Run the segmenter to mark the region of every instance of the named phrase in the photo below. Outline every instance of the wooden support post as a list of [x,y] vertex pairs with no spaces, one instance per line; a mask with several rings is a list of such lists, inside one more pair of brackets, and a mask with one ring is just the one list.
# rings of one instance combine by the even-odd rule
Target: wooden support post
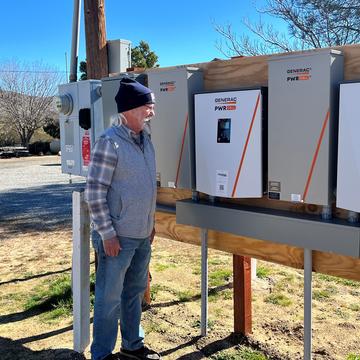
[[74,191],[73,194],[73,244],[72,275],[73,297],[73,334],[74,350],[80,353],[84,352],[85,348],[89,345],[90,339],[90,240],[90,225],[88,209],[84,199],[84,192]]
[[144,300],[148,306],[149,304],[150,306],[151,301],[150,284],[150,272],[148,272],[148,281],[147,288],[144,294]]
[[233,255],[233,273],[234,295],[234,333],[246,335],[252,333],[252,329],[251,284],[251,258],[238,255]]

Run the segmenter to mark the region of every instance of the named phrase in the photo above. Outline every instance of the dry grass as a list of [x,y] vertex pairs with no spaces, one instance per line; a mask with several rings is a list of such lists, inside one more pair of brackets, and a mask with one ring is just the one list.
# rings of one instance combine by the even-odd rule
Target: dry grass
[[[247,338],[234,338],[231,334],[233,327],[232,275],[232,255],[210,250],[209,255],[209,281],[211,288],[209,302],[209,337],[199,338],[200,300],[200,248],[159,238],[155,241],[151,268],[152,278],[152,307],[144,313],[143,324],[147,334],[146,340],[152,346],[163,352],[164,359],[242,359],[255,360],[272,359],[302,359],[303,317],[302,300],[303,272],[263,262],[258,262],[259,278],[253,282],[253,334]],[[65,302],[66,284],[70,276],[71,260],[71,234],[69,229],[60,229],[52,232],[10,235],[6,240],[0,242],[0,344],[0,359],[67,359],[80,357],[72,352],[72,320],[69,310],[69,304]],[[358,359],[360,354],[360,283],[314,274],[313,359]],[[60,298],[55,301],[52,296],[56,291]],[[86,358],[90,358],[89,352],[85,351]]]

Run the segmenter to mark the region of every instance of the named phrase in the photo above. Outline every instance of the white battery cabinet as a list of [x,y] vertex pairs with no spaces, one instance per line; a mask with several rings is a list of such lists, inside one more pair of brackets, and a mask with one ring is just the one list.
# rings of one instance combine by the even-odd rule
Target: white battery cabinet
[[358,103],[360,96],[360,83],[346,83],[340,85],[339,127],[338,148],[337,188],[337,198],[336,203],[337,207],[360,213],[360,193],[359,189],[360,179],[360,108]]
[[340,51],[328,50],[310,51],[293,55],[275,56],[269,60],[269,104],[268,127],[268,195],[270,199],[307,203],[327,206],[331,205],[334,195],[334,183],[336,172],[336,128],[338,117],[338,101],[339,85],[343,78],[343,57]]
[[59,85],[59,93],[57,101],[57,106],[60,113],[59,119],[60,125],[61,163],[62,172],[75,175],[87,176],[88,165],[89,165],[92,146],[95,140],[95,133],[100,132],[100,128],[103,129],[102,118],[102,104],[100,91],[101,82],[97,80],[88,80]]
[[196,190],[212,196],[231,198],[259,198],[263,196],[262,137],[262,111],[264,99],[262,89],[244,90],[195,94],[195,138],[196,160]]

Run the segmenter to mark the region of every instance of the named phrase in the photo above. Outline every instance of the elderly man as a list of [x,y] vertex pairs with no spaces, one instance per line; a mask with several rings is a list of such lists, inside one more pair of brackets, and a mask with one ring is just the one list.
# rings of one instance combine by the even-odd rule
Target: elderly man
[[144,129],[145,122],[154,116],[154,96],[151,90],[132,79],[126,78],[121,80],[119,90],[115,98],[120,123],[106,130],[95,144],[89,168],[86,189],[86,196],[94,229],[93,236],[93,245],[98,255],[98,267],[96,275],[93,339],[91,350],[93,360],[118,359],[117,355],[112,354],[117,339],[119,319],[122,341],[122,345],[120,350],[121,358],[142,359],[160,359],[160,355],[144,346],[144,334],[140,324],[142,297],[147,285],[147,274],[151,251],[151,246],[154,236],[154,218],[156,199],[156,177],[154,149],[148,134]]

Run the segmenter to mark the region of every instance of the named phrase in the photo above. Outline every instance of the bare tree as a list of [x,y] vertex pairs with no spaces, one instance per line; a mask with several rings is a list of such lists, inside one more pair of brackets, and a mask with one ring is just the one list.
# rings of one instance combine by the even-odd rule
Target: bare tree
[[2,122],[9,130],[13,130],[19,135],[22,145],[28,147],[29,142],[35,131],[45,125],[50,113],[54,111],[54,104],[53,97],[57,90],[57,86],[62,78],[62,75],[57,71],[41,63],[22,64],[17,61],[12,61],[0,65],[0,111],[2,115]]
[[16,135],[13,130],[8,128],[6,121],[2,120],[4,119],[0,117],[0,147],[7,146],[12,146],[16,144]]
[[360,41],[360,0],[266,0],[266,7],[256,10],[261,14],[283,20],[287,25],[288,33],[280,33],[274,26],[264,23],[261,19],[256,23],[247,18],[242,19],[242,25],[253,34],[254,38],[244,35],[238,36],[233,29],[231,24],[221,25],[214,23],[214,28],[223,38],[215,45],[225,56],[242,55],[255,55],[315,48],[328,47],[356,43]]

